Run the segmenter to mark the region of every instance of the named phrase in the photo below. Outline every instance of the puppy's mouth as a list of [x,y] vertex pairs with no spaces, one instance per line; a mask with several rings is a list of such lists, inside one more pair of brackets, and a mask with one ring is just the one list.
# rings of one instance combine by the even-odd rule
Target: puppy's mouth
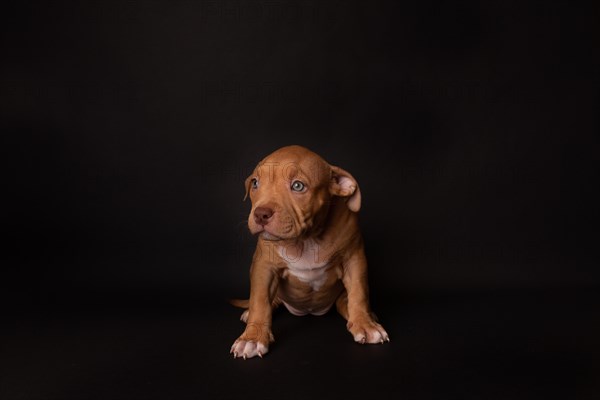
[[282,238],[266,231],[263,231],[259,233],[259,236],[265,240],[270,241],[277,241],[282,240]]
[[298,223],[293,220],[291,216],[284,215],[277,218],[273,217],[268,223],[262,224],[254,218],[253,212],[248,220],[248,226],[252,235],[256,235],[265,240],[271,241],[286,240],[294,240],[302,233],[298,231],[297,227]]
[[294,237],[290,235],[286,235],[285,233],[277,232],[273,232],[269,226],[258,226],[259,230],[251,231],[251,233],[260,237],[265,240],[272,241],[276,241],[293,239]]

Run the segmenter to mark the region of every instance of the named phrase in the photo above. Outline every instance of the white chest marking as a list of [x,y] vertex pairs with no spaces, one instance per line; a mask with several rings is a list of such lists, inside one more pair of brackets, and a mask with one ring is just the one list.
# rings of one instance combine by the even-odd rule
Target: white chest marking
[[289,273],[301,281],[310,285],[313,290],[317,291],[327,282],[328,259],[322,260],[319,253],[319,247],[313,240],[307,240],[303,245],[297,246],[279,246],[277,250],[282,259],[287,263]]

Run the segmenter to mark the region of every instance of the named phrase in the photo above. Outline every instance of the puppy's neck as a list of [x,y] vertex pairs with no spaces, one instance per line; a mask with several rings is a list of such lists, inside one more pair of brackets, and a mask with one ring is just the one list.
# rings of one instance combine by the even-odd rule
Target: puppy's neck
[[297,240],[305,241],[312,240],[322,243],[332,243],[343,241],[348,237],[358,233],[358,220],[357,213],[350,211],[344,200],[338,197],[333,197],[328,206],[316,225],[309,231]]

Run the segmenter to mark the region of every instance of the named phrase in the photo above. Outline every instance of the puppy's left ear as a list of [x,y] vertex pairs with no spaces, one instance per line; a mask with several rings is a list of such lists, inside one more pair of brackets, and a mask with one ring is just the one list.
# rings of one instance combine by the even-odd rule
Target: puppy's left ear
[[331,175],[329,187],[329,190],[332,195],[346,198],[346,203],[349,209],[354,212],[359,212],[361,205],[361,193],[357,182],[351,174],[339,167],[335,166],[331,166]]

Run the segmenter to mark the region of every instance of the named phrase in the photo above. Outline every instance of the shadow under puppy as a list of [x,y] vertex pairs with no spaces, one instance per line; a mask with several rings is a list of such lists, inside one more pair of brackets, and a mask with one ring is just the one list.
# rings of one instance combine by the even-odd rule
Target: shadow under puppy
[[233,300],[232,304],[246,309],[241,318],[247,327],[231,348],[234,357],[248,358],[265,355],[274,339],[271,328],[273,309],[282,304],[294,315],[323,315],[335,304],[338,311],[347,321],[347,328],[357,343],[383,343],[390,340],[388,334],[376,320],[369,306],[367,275],[367,263],[357,217],[361,204],[361,194],[357,183],[351,174],[340,168],[329,164],[317,154],[301,146],[287,146],[277,150],[262,160],[245,182],[247,192],[253,204],[248,221],[250,233],[259,236],[250,271],[250,300]]

